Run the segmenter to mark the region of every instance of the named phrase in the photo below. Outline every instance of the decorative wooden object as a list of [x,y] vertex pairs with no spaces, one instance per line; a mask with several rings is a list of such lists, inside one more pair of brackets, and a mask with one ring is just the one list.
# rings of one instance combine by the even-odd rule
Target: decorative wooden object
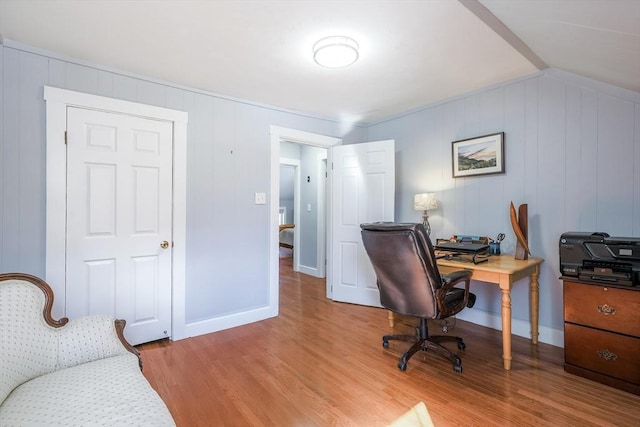
[[528,229],[528,204],[521,204],[519,207],[517,216],[513,202],[510,202],[510,215],[512,227],[516,236],[517,241],[514,258],[520,260],[527,260],[529,254],[531,254],[527,241]]

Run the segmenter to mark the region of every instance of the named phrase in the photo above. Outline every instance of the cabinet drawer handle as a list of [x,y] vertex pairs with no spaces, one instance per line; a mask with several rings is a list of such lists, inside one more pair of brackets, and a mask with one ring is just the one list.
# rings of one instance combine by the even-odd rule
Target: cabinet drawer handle
[[613,315],[616,313],[616,309],[606,304],[602,304],[604,305],[599,305],[597,306],[597,310],[601,313],[605,314],[606,315]]
[[613,360],[613,361],[617,360],[618,355],[606,349],[598,349],[597,352],[598,356],[606,360]]

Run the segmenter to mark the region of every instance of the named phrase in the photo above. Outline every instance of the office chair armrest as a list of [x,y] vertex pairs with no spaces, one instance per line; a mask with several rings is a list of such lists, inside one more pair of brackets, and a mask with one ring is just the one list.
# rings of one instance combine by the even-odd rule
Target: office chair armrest
[[462,280],[469,280],[473,272],[469,270],[457,270],[448,274],[442,275],[441,274],[441,278],[443,286],[449,289]]
[[[469,298],[470,279],[472,275],[472,271],[466,270],[458,270],[441,276],[442,286],[436,291],[437,298],[437,302],[440,314],[440,318],[448,317],[457,313],[463,309],[468,304]],[[446,302],[446,296],[457,284],[463,282],[464,282],[464,297],[459,303],[452,307],[449,307]]]

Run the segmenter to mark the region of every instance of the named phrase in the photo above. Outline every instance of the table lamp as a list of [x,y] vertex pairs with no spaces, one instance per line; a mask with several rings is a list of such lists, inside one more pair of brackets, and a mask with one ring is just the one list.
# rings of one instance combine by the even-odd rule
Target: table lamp
[[432,210],[438,208],[438,202],[435,196],[435,193],[423,193],[414,195],[414,210],[423,210],[423,224],[428,234],[430,235],[431,229],[430,225],[428,221],[428,210]]

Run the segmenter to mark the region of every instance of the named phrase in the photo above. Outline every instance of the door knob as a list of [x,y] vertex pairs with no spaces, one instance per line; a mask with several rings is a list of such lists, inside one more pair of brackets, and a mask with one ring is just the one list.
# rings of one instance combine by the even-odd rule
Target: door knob
[[162,249],[166,249],[170,246],[169,245],[168,241],[164,240],[166,241],[162,241],[160,245]]

